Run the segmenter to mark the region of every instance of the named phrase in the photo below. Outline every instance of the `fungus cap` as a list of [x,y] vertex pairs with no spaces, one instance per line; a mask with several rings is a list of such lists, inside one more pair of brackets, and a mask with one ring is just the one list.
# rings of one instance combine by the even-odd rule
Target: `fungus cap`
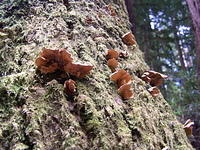
[[159,95],[160,91],[157,87],[152,87],[148,89],[148,90],[153,97],[154,95],[154,97]]
[[122,36],[122,40],[126,45],[131,46],[135,44],[136,44],[135,38],[133,34],[131,33],[133,32],[129,32],[127,33]]
[[111,49],[107,51],[106,58],[108,60],[113,58],[118,59],[119,55],[119,52],[113,49]]

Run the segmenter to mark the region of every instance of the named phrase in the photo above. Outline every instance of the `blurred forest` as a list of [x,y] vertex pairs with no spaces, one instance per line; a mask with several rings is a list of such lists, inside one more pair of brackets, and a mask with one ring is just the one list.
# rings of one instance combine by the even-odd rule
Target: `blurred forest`
[[[199,129],[200,121],[199,122],[200,115],[199,110],[200,112],[200,92],[198,84],[198,55],[195,44],[195,31],[196,31],[195,27],[192,23],[191,9],[188,8],[188,3],[184,0],[137,0],[131,1],[127,0],[126,2],[128,6],[129,16],[131,21],[133,25],[132,29],[136,36],[140,48],[144,53],[146,61],[151,68],[151,69],[156,71],[161,72],[169,76],[169,78],[162,87],[162,92],[165,98],[171,105],[175,113],[182,122],[190,118],[195,122],[194,135],[196,139],[199,139],[200,127]],[[196,143],[196,148],[198,145]],[[192,144],[195,146],[195,143]]]

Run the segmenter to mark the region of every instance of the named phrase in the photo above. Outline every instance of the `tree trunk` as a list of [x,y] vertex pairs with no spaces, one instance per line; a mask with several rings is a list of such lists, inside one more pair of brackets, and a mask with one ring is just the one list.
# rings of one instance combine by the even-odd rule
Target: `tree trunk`
[[[0,86],[0,149],[25,150],[25,149],[44,150],[106,150],[154,150],[175,149],[186,150],[193,149],[190,144],[184,132],[183,127],[176,119],[170,107],[161,95],[154,97],[145,88],[149,86],[137,76],[150,68],[144,63],[142,52],[137,47],[131,46],[127,47],[121,40],[121,36],[131,30],[128,27],[129,23],[125,7],[124,0],[79,1],[69,1],[69,6],[66,7],[61,1],[51,0],[45,0],[41,1],[37,0],[30,1],[24,0],[17,0],[12,3],[8,0],[1,2],[0,10],[2,11],[0,24],[1,28],[0,33],[0,65],[1,69]],[[43,47],[51,49],[58,49],[65,48],[71,55],[75,62],[86,63],[91,63],[94,67],[90,74],[82,79],[57,72],[50,74],[43,74],[37,70],[34,64],[35,59],[37,58]],[[122,100],[117,93],[117,86],[109,79],[112,73],[106,64],[105,55],[108,49],[115,49],[129,53],[128,57],[119,60],[120,67],[128,71],[134,79],[132,85],[135,97],[128,100]],[[63,93],[63,82],[70,78],[76,81],[77,92],[74,97],[68,96]],[[112,15],[114,10],[117,15]]]
[[136,30],[135,19],[135,15],[133,10],[134,0],[125,0],[125,4],[127,8],[129,19],[129,20],[131,23],[132,24],[131,29],[134,34],[135,34]]
[[198,81],[199,89],[200,87],[200,0],[186,0],[190,11],[193,24],[195,36],[196,53],[197,55],[197,67]]

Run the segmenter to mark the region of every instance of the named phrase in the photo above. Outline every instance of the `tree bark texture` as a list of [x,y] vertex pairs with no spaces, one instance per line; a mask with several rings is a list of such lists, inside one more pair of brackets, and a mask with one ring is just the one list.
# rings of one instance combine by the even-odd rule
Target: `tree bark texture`
[[197,54],[197,66],[198,82],[200,88],[200,0],[186,0],[189,8],[189,12],[190,11],[193,24],[195,36],[196,54]]
[[[138,77],[140,75],[149,68],[144,61],[142,53],[137,46],[127,46],[121,41],[121,36],[130,31],[127,11],[123,0],[88,0],[70,1],[67,7],[59,0],[35,0],[31,1],[23,0],[18,0],[11,2],[6,0],[1,2],[0,9],[1,14],[0,27],[0,68],[0,123],[0,149],[19,150],[91,150],[160,150],[164,149],[183,150],[188,150],[193,149],[190,144],[184,132],[183,127],[176,119],[170,107],[161,94],[154,98],[147,90],[148,85]],[[43,47],[51,49],[58,49],[63,48],[70,53],[75,62],[83,63],[88,63],[94,66],[90,74],[83,79],[79,79],[72,76],[64,75],[57,72],[50,74],[43,74],[38,71],[34,63]],[[110,80],[111,71],[108,67],[105,55],[108,49],[114,49],[128,53],[128,57],[119,60],[119,68],[124,69],[130,73],[133,79],[132,87],[134,92],[134,98],[127,100],[122,100],[118,94],[116,84]],[[73,98],[66,95],[63,91],[63,82],[71,77],[77,84],[77,93]],[[116,15],[111,14],[111,10],[116,12]]]

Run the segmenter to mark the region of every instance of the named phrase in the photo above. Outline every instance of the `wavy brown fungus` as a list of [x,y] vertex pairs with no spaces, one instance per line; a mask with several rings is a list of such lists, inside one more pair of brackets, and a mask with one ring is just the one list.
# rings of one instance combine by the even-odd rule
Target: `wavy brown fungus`
[[132,33],[133,32],[129,32],[127,33],[122,36],[122,40],[126,45],[131,46],[135,44],[136,44],[135,37]]
[[156,87],[152,87],[148,89],[149,93],[153,96],[158,96],[160,92],[160,90]]
[[75,94],[76,90],[76,82],[74,80],[70,79],[66,81],[65,80],[64,87],[64,92],[69,96],[73,96]]
[[60,70],[68,73],[77,77],[78,78],[82,78],[86,76],[90,71],[93,67],[94,66],[75,63],[72,62],[73,60],[70,53],[63,49],[57,50],[53,50],[44,48],[37,59],[36,59],[35,63],[38,67],[39,70],[43,73],[51,73],[57,71],[55,70]]
[[119,70],[113,73],[110,78],[111,78],[111,80],[116,82],[118,87],[118,92],[120,96],[124,99],[127,99],[132,98],[133,94],[133,92],[131,88],[132,77],[131,77],[129,73],[122,69],[120,70]]
[[194,124],[194,122],[192,122],[189,118],[185,123],[183,129],[184,127],[185,132],[187,136],[192,136],[192,132]]
[[64,70],[70,74],[76,76],[78,78],[82,78],[89,74],[93,67],[94,66],[89,65],[85,65],[77,63],[70,63],[66,65],[65,64]]
[[113,49],[111,49],[107,51],[106,58],[108,60],[114,58],[117,60],[119,56],[119,52]]
[[148,83],[150,83],[150,85],[155,86],[159,86],[163,83],[164,79],[168,78],[169,77],[165,75],[154,71],[146,71],[141,77],[141,79],[147,82]]
[[107,61],[108,68],[109,67],[113,73],[114,72],[115,72],[118,65],[118,61],[114,58],[110,59]]
[[38,67],[39,70],[43,73],[51,73],[57,71],[55,70],[59,70],[64,71],[64,66],[69,63],[71,63],[73,59],[72,59],[70,54],[65,50],[63,49],[58,50],[54,50],[43,48],[42,52],[40,53],[38,58],[36,59],[35,63]]
[[133,97],[133,92],[131,88],[131,84],[129,83],[125,83],[127,84],[122,85],[118,90],[119,95],[124,99],[129,99]]

